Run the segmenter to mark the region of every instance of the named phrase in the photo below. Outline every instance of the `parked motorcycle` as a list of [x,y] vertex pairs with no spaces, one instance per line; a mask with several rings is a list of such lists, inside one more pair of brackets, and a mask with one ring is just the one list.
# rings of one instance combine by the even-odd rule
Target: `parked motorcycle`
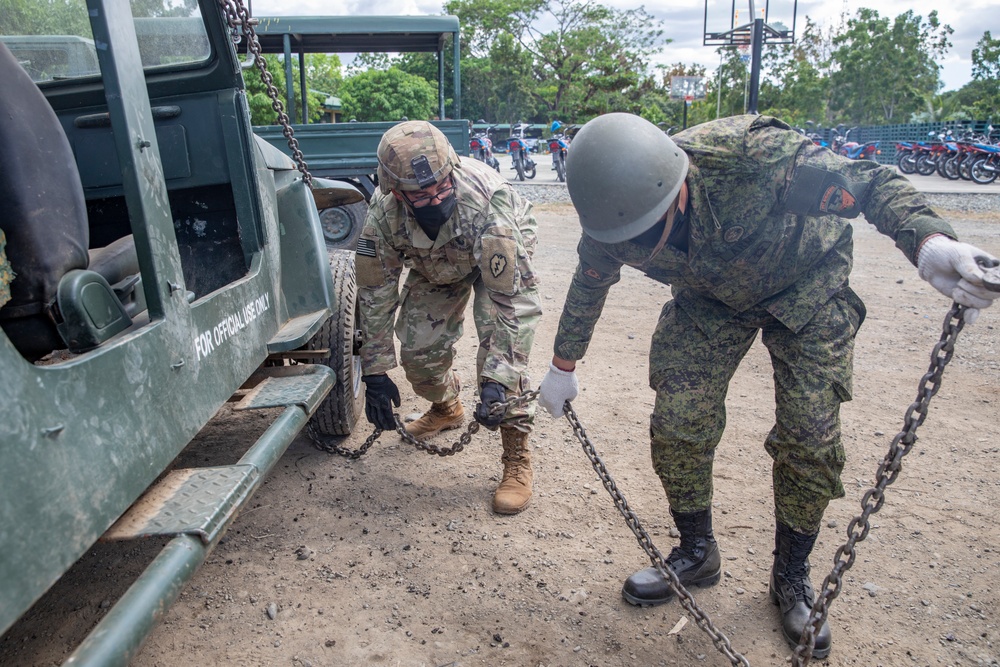
[[[492,141],[489,136],[489,132],[497,126],[493,125],[475,134],[470,138],[470,154],[476,159],[484,163],[493,168],[498,172],[500,171],[500,165],[499,160],[493,155],[493,146]],[[485,124],[485,121],[480,120],[476,124]]]
[[536,175],[536,165],[529,155],[529,146],[526,140],[525,133],[531,125],[524,123],[518,123],[512,127],[512,135],[507,139],[508,149],[512,158],[512,169],[516,170],[518,179],[523,182],[526,178],[533,179]]
[[915,159],[914,154],[916,145],[912,142],[900,142],[896,144],[896,163],[900,171],[904,174],[911,174],[915,172]]
[[970,166],[969,171],[971,179],[978,184],[988,184],[994,182],[1000,174],[1000,146],[985,144],[976,144],[977,149],[976,154],[978,156]]
[[553,162],[553,168],[557,173],[557,178],[559,182],[565,182],[566,176],[566,169],[565,162],[567,153],[569,146],[569,140],[567,136],[561,132],[562,126],[561,122],[557,120],[552,123],[551,130],[553,135],[549,140],[549,147]]
[[876,140],[862,143],[849,140],[850,133],[858,128],[849,128],[844,134],[839,134],[844,126],[841,125],[837,127],[838,133],[834,138],[834,150],[839,154],[848,158],[858,160],[867,159],[871,160],[881,153],[879,148],[880,142]]

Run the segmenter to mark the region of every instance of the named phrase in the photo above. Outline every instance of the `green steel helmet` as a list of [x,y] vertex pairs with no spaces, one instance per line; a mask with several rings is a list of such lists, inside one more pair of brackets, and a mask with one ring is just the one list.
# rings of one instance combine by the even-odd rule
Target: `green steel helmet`
[[606,243],[617,243],[636,237],[650,228],[662,217],[678,194],[688,171],[689,158],[660,128],[639,116],[623,113],[609,113],[589,121],[576,134],[566,160],[567,184],[569,193],[584,232],[595,240]]
[[387,195],[391,190],[402,191],[411,191],[425,189],[447,177],[460,164],[457,155],[444,134],[437,128],[427,121],[407,121],[395,125],[384,133],[377,149],[377,174],[381,191]]

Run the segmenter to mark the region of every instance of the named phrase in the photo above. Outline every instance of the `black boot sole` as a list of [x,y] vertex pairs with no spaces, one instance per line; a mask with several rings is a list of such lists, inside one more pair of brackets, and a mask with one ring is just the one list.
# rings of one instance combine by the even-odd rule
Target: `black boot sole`
[[[621,592],[623,599],[631,605],[639,607],[650,607],[664,604],[672,600],[675,596],[671,590],[666,597],[657,599],[639,598],[629,593],[623,588]],[[721,571],[707,577],[694,581],[686,583],[682,582],[685,588],[704,588],[716,585],[721,580]]]
[[[832,645],[824,649],[814,648],[812,654],[812,658],[821,660],[826,658],[831,654]],[[800,637],[791,637],[786,633],[782,623],[782,634],[786,641],[793,649],[797,647],[799,643]],[[773,604],[780,607],[780,603],[779,598],[773,587],[769,586],[769,592],[770,598]]]

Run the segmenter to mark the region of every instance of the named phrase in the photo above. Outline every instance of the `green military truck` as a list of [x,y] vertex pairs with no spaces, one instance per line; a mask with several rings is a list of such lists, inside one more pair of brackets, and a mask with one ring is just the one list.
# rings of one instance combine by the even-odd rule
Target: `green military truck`
[[[356,336],[353,252],[327,248],[318,211],[359,204],[365,195],[343,181],[311,177],[286,155],[252,133],[237,43],[249,39],[244,6],[237,0],[130,3],[126,0],[77,0],[66,4],[65,24],[39,26],[0,11],[0,224],[13,279],[0,258],[0,403],[0,635],[7,631],[96,541],[165,536],[165,547],[75,652],[70,664],[126,664],[296,435],[308,425],[317,438],[349,433],[363,409]],[[239,410],[269,409],[276,418],[238,460],[208,468],[174,469],[173,460],[228,400]]]
[[[461,118],[460,47],[459,20],[454,16],[387,16],[297,17],[258,17],[257,32],[262,53],[283,55],[288,110],[298,147],[313,174],[350,183],[370,197],[376,185],[376,148],[385,131],[402,119],[390,119],[384,122],[309,123],[307,87],[305,53],[409,52],[437,54],[438,74],[438,120],[431,120],[447,137],[460,155],[468,155],[470,124]],[[335,207],[320,212],[324,235],[331,248],[353,248],[360,233],[366,206],[360,203],[351,206]],[[293,154],[280,125],[254,126],[256,134],[287,154]],[[448,120],[445,92],[445,60],[449,43],[451,47],[453,94],[450,107],[452,120]],[[300,81],[298,100],[292,83]]]

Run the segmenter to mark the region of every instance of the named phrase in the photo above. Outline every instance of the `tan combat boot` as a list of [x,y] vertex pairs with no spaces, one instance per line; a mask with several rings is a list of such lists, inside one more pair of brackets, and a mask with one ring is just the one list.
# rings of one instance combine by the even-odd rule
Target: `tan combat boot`
[[418,439],[430,438],[443,430],[459,428],[464,422],[464,409],[458,396],[450,401],[438,403],[432,403],[431,408],[419,418],[405,425],[405,431]]
[[503,454],[501,460],[504,466],[503,476],[493,498],[493,511],[498,514],[516,514],[526,508],[530,501],[532,490],[533,472],[531,466],[531,456],[527,445],[529,434],[513,428],[501,428]]

